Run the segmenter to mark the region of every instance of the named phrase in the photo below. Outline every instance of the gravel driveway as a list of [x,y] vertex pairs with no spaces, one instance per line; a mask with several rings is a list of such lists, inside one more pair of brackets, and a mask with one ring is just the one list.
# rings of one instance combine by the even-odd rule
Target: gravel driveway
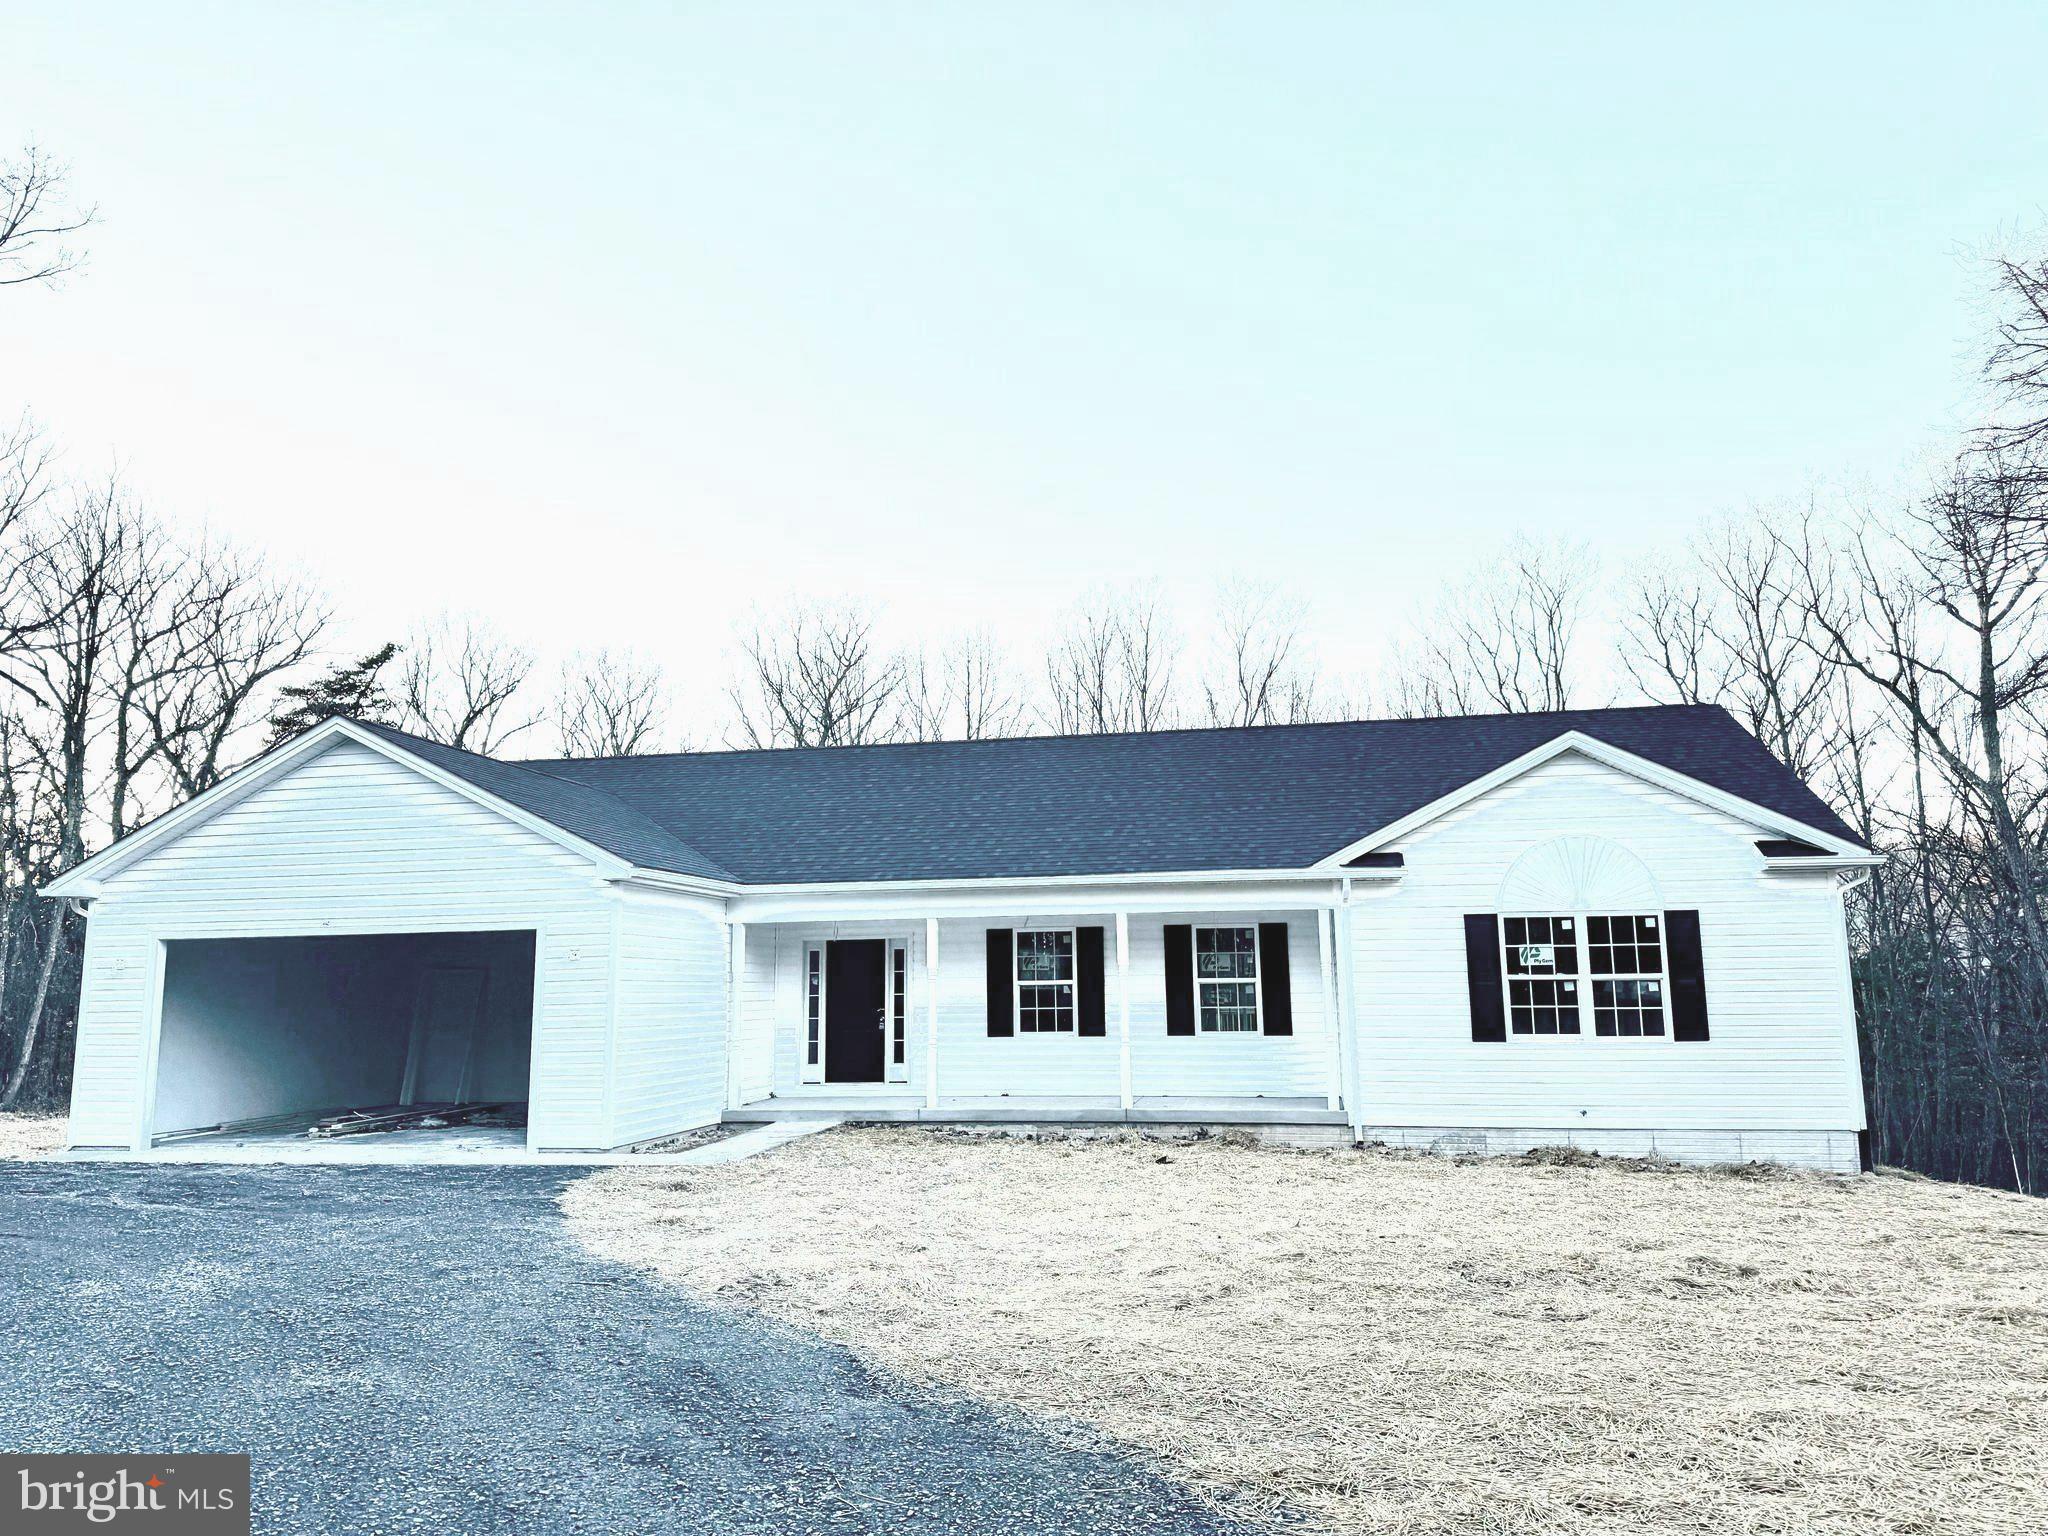
[[1206,1533],[1240,1529],[1122,1455],[1062,1443],[996,1409],[928,1396],[870,1372],[840,1350],[692,1303],[682,1293],[585,1255],[564,1236],[553,1199],[570,1174],[560,1170],[86,1166],[0,1164],[0,1449],[36,1451],[248,1451],[254,1456],[256,1530],[312,1533],[805,1532]]

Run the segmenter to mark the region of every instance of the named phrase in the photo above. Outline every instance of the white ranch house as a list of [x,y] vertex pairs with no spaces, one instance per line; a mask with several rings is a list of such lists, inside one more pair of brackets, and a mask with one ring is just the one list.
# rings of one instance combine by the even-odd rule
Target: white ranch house
[[1763,1159],[1854,1172],[1864,1119],[1842,898],[1876,860],[1844,823],[1720,709],[1678,707],[1073,738],[515,763],[464,754],[381,727],[334,719],[283,746],[52,884],[88,916],[70,1143],[145,1152],[169,1138],[362,1106],[523,1102],[529,1149],[614,1149],[717,1122],[832,1114],[862,1119],[1293,1126],[1298,1134],[1468,1151],[1559,1144],[1702,1161]]

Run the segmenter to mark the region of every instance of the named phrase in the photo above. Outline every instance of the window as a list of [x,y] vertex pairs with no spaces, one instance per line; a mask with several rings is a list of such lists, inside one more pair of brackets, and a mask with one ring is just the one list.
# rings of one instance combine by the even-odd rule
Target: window
[[1661,925],[1656,915],[1594,915],[1587,918],[1588,951],[1596,1035],[1610,1037],[1662,1036],[1665,1031],[1663,1008],[1663,951]]
[[814,943],[805,946],[804,990],[806,1027],[806,1051],[803,1076],[806,1081],[816,1081],[822,1077],[822,1061],[824,1010],[824,944]]
[[1256,927],[1248,926],[1197,927],[1193,936],[1198,1030],[1202,1033],[1260,1033],[1260,1023]]
[[1018,1034],[1074,1033],[1076,1027],[1075,976],[1075,935],[1072,929],[1052,930],[1018,930],[1015,934],[1016,1024]]
[[1504,917],[1502,923],[1509,1029],[1511,1036],[1584,1036],[1583,1008],[1590,993],[1593,1033],[1598,1038],[1664,1037],[1664,949],[1659,916],[1652,914],[1554,914]]
[[907,1076],[903,1070],[906,1066],[907,947],[899,942],[890,944],[890,988],[891,1052],[889,1062],[891,1080]]
[[1510,1032],[1522,1035],[1580,1034],[1576,921],[1570,916],[1507,917],[1503,922]]

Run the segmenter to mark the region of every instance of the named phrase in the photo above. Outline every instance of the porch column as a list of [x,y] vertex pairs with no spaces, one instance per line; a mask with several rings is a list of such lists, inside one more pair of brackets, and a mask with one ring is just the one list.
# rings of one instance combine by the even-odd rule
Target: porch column
[[1339,1005],[1343,1041],[1344,1069],[1343,1095],[1348,1109],[1348,1119],[1355,1138],[1363,1131],[1361,1068],[1357,1026],[1357,1010],[1354,924],[1350,879],[1342,881],[1341,902],[1336,911],[1335,931],[1340,990]]
[[1329,1053],[1328,1109],[1338,1110],[1343,1104],[1343,1034],[1338,1015],[1333,946],[1334,913],[1326,907],[1317,910],[1319,952],[1325,1018],[1330,1040]]
[[1119,1003],[1119,1062],[1121,1107],[1127,1111],[1133,1106],[1132,1058],[1130,1032],[1131,1004],[1129,974],[1129,914],[1120,910],[1115,915],[1116,945]]
[[925,926],[926,1010],[927,1014],[926,1035],[925,1108],[936,1109],[939,1103],[938,1074],[938,1025],[939,923],[936,918],[927,918]]
[[742,1056],[747,1047],[744,1035],[743,995],[746,960],[746,923],[734,922],[728,925],[729,947],[729,965],[726,1042],[726,1101],[729,1108],[737,1109],[742,1105],[745,1071]]

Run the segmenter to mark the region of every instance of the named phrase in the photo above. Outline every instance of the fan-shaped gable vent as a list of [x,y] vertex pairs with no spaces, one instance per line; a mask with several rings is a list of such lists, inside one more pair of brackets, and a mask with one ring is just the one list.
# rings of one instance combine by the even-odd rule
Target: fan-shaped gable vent
[[1660,910],[1662,904],[1656,881],[1642,860],[1618,843],[1594,836],[1568,836],[1542,843],[1524,852],[1511,866],[1500,887],[1497,909],[1503,912],[1650,912]]

